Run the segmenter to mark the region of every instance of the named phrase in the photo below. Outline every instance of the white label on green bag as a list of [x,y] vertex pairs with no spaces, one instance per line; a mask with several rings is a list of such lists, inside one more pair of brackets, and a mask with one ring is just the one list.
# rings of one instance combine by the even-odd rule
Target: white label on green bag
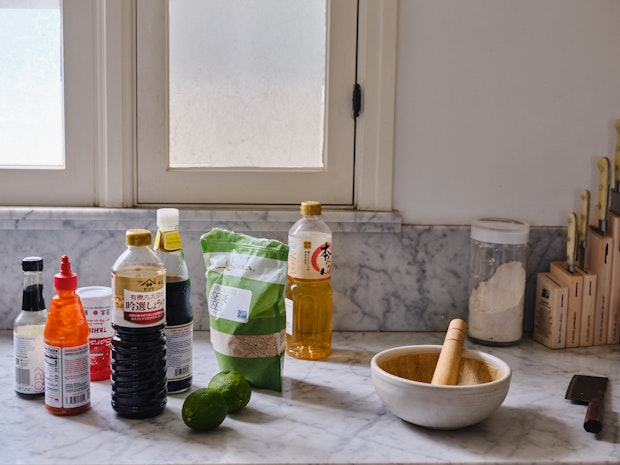
[[249,318],[250,305],[252,297],[252,293],[250,290],[237,288],[214,283],[210,290],[208,298],[208,305],[209,313],[215,317],[242,323],[246,323]]

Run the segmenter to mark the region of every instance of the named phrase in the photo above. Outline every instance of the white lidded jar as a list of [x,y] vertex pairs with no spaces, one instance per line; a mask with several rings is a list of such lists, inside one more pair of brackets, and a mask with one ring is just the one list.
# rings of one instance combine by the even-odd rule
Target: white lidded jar
[[502,218],[483,218],[473,221],[471,228],[469,274],[469,302],[468,335],[473,341],[489,345],[511,345],[520,341],[523,334],[523,319],[526,273],[527,246],[529,237],[529,225],[521,221]]

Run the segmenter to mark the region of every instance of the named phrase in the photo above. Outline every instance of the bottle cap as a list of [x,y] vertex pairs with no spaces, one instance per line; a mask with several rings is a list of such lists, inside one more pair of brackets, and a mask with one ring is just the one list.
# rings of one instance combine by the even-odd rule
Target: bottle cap
[[61,260],[60,267],[60,272],[54,276],[54,287],[58,290],[73,290],[77,289],[78,280],[78,276],[71,271],[71,265],[68,256],[64,255]]
[[300,210],[302,215],[307,216],[319,216],[321,213],[321,203],[316,201],[303,201],[300,206]]
[[158,227],[169,228],[177,227],[179,224],[179,210],[175,208],[163,208],[157,210],[157,223]]
[[35,256],[30,257],[25,257],[22,261],[22,267],[23,271],[43,271],[43,258]]
[[126,245],[131,246],[150,246],[151,244],[152,236],[150,231],[143,229],[129,229],[126,233]]

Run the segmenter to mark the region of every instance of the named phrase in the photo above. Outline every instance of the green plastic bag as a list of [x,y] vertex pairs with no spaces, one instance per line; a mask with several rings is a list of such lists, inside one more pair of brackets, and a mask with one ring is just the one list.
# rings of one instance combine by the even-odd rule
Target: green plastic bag
[[206,268],[206,292],[210,323],[210,338],[220,370],[236,370],[242,373],[254,387],[282,391],[281,377],[286,340],[285,326],[286,320],[283,292],[287,279],[288,246],[278,241],[253,237],[215,228],[201,236],[200,241]]

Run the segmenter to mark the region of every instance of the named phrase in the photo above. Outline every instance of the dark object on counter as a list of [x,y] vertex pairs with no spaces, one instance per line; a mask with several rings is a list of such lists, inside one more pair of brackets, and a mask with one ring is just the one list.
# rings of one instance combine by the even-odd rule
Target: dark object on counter
[[567,390],[565,398],[578,403],[585,403],[588,405],[584,421],[584,429],[589,432],[594,433],[599,433],[602,429],[602,424],[604,407],[603,402],[608,380],[608,378],[604,377],[581,375],[574,375]]

